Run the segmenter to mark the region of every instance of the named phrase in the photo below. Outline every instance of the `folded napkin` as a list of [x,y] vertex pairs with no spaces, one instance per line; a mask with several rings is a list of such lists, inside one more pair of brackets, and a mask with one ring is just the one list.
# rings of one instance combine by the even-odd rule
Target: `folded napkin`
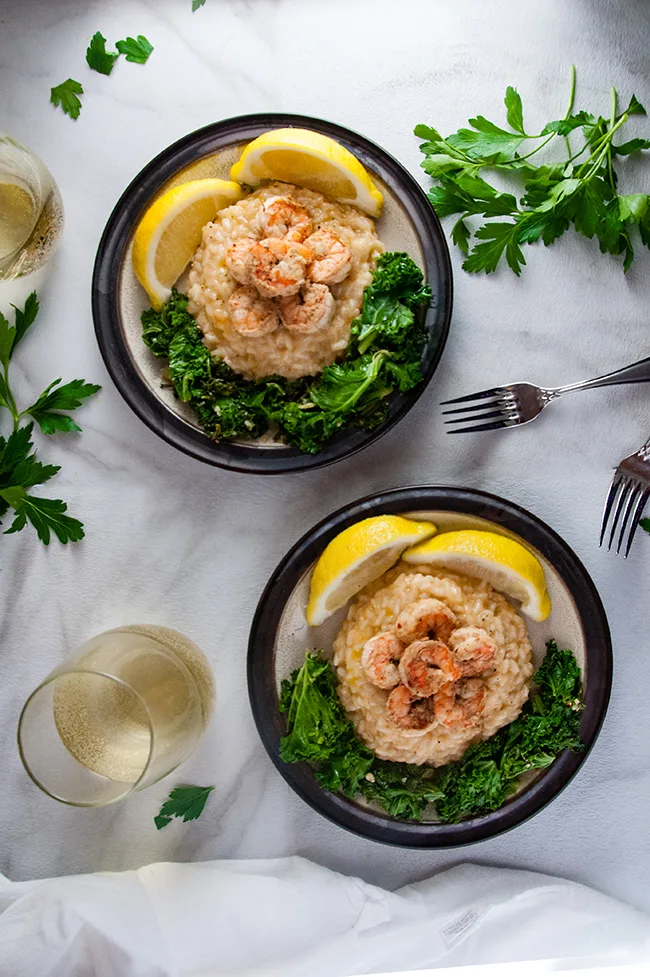
[[298,857],[284,859],[151,865],[138,870],[17,883],[0,878],[0,977],[264,977],[336,977],[527,960],[553,960],[552,969],[650,961],[650,917],[581,885],[531,872],[463,865],[392,893],[342,875]]

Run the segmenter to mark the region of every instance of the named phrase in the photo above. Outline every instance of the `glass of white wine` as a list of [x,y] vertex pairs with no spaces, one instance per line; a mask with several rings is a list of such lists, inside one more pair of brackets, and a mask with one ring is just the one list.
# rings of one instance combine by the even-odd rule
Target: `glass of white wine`
[[172,629],[150,625],[134,625],[107,631],[89,640],[61,665],[53,670],[29,697],[22,710],[18,728],[18,748],[28,775],[46,794],[73,806],[94,807],[110,804],[165,777],[188,757],[205,731],[214,706],[214,682],[208,661],[195,643]]
[[44,280],[46,267],[61,234],[63,226],[63,207],[58,187],[51,174],[38,157],[7,134],[0,132],[0,297],[3,306],[10,302],[20,306],[29,293],[40,288]]

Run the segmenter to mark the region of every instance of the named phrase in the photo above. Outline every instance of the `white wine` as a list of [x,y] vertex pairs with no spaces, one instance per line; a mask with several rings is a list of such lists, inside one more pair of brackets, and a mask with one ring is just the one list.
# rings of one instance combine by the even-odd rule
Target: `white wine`
[[60,237],[63,226],[63,209],[60,193],[53,178],[40,159],[10,137],[0,133],[0,306],[5,309],[9,303],[22,305],[29,292],[40,288],[43,282],[47,263]]
[[132,626],[108,632],[89,642],[75,662],[75,669],[56,677],[53,698],[54,722],[61,741],[70,754],[87,769],[113,781],[133,785],[143,777],[147,785],[167,773],[182,761],[202,733],[209,720],[214,704],[214,685],[209,664],[198,647],[178,632],[154,626]]

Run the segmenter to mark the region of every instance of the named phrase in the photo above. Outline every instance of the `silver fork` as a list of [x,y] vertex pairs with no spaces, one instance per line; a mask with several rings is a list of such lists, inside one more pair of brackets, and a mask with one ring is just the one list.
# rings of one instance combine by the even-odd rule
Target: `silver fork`
[[620,527],[616,552],[620,553],[627,528],[628,534],[623,556],[628,556],[636,530],[644,508],[650,494],[650,439],[635,452],[621,461],[615,471],[606,502],[603,516],[600,539],[601,547],[607,531],[609,518],[613,511],[607,550],[611,550],[619,521]]
[[567,392],[607,386],[650,381],[650,357],[609,374],[590,380],[554,388],[543,388],[527,382],[519,382],[489,389],[443,402],[441,406],[463,403],[469,405],[444,411],[443,415],[457,415],[444,422],[448,425],[466,425],[452,428],[447,433],[462,433],[495,430],[527,423],[537,417],[549,403]]

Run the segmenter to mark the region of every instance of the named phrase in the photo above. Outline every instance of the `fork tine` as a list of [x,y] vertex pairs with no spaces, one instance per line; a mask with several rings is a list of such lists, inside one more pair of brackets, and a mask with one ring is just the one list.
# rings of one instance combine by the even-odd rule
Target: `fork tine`
[[621,548],[625,534],[626,529],[632,512],[635,508],[639,497],[642,493],[643,489],[640,483],[634,479],[630,479],[630,492],[623,515],[618,541],[616,549],[617,554],[620,553]]
[[463,433],[467,433],[502,429],[508,426],[505,421],[501,420],[502,421],[497,421],[487,424],[480,424],[472,427],[454,428],[449,428],[446,432],[450,434]]
[[606,531],[611,510],[616,496],[623,479],[622,473],[617,468],[611,483],[604,511],[601,526],[601,531],[599,545],[602,546]]
[[641,495],[637,502],[633,515],[629,534],[624,556],[627,559],[632,543],[635,534],[645,505],[650,494],[650,490],[646,489]]
[[491,407],[496,406],[502,402],[497,398],[490,401],[485,401],[470,405],[470,406],[454,408],[440,412],[444,415],[460,414],[487,409]]
[[489,397],[496,397],[502,395],[504,392],[503,388],[493,388],[456,398],[441,402],[441,406],[472,401],[482,399]]
[[616,502],[616,506],[613,517],[611,526],[611,530],[608,543],[608,550],[611,550],[617,526],[629,493],[632,483],[626,476],[621,483],[621,489]]
[[477,413],[473,416],[467,417],[452,418],[445,421],[445,425],[449,425],[465,423],[471,423],[475,421],[484,421],[495,418],[499,418],[505,421],[510,420],[516,421],[517,416],[516,412],[511,412],[498,409],[484,413]]

